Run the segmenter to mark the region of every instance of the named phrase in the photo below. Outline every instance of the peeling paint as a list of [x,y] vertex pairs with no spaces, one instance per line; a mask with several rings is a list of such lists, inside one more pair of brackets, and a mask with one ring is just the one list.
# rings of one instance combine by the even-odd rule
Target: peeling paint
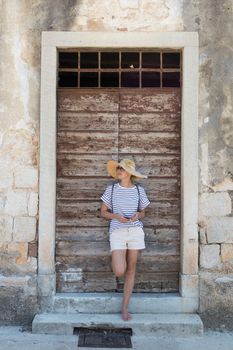
[[221,182],[217,184],[215,184],[212,188],[215,192],[220,191],[233,191],[233,179],[228,177],[226,178]]
[[200,163],[201,180],[203,185],[207,186],[209,185],[209,181],[208,164],[208,143],[205,143],[201,145],[201,159],[199,165]]
[[[224,143],[228,146],[232,148],[233,146],[233,109],[232,105],[233,95],[233,90],[232,88],[231,90],[229,86],[225,86],[224,89],[225,100],[226,100],[220,120],[220,124],[221,132]],[[232,87],[233,88],[233,84]]]
[[16,33],[14,38],[14,42],[12,48],[12,53],[14,56],[16,72],[17,71],[20,88],[20,95],[24,108],[24,116],[25,121],[29,121],[30,119],[28,107],[29,103],[29,86],[28,79],[30,75],[25,63],[22,61],[21,56],[21,39],[19,33]]

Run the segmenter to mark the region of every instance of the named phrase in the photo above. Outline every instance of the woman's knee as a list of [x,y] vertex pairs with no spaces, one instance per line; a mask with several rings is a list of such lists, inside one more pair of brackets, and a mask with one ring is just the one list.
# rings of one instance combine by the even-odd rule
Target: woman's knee
[[127,268],[126,270],[127,274],[133,274],[131,275],[135,274],[136,270],[136,264],[129,264],[128,263]]
[[112,267],[113,269],[114,274],[118,277],[123,277],[125,273],[126,269],[126,267],[122,266],[114,266]]

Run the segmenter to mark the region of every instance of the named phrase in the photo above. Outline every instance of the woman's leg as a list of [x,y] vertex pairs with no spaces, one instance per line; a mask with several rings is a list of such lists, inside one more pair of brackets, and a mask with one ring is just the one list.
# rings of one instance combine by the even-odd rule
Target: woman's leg
[[114,273],[117,277],[120,277],[124,275],[126,270],[127,265],[126,258],[126,249],[118,249],[112,251],[112,269]]
[[127,267],[124,282],[124,294],[122,306],[122,317],[125,321],[129,320],[133,317],[128,313],[128,306],[130,298],[134,285],[135,276],[136,270],[136,266],[139,253],[139,250],[135,250],[129,249],[126,256],[127,262]]

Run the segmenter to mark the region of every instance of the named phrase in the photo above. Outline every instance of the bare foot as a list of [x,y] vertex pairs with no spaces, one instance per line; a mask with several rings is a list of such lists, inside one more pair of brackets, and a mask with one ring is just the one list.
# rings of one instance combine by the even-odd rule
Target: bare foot
[[122,312],[121,310],[122,315],[122,319],[125,321],[131,320],[132,318],[131,314],[129,313],[127,309],[122,308]]

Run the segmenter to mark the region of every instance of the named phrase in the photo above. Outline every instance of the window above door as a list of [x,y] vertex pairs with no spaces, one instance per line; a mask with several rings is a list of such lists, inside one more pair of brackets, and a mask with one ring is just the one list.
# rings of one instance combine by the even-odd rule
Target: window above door
[[77,49],[71,49],[67,50],[61,49],[58,52],[58,88],[150,88],[181,87],[182,51],[162,50],[157,51],[151,50],[125,50],[117,51],[111,50],[85,51],[81,51]]

